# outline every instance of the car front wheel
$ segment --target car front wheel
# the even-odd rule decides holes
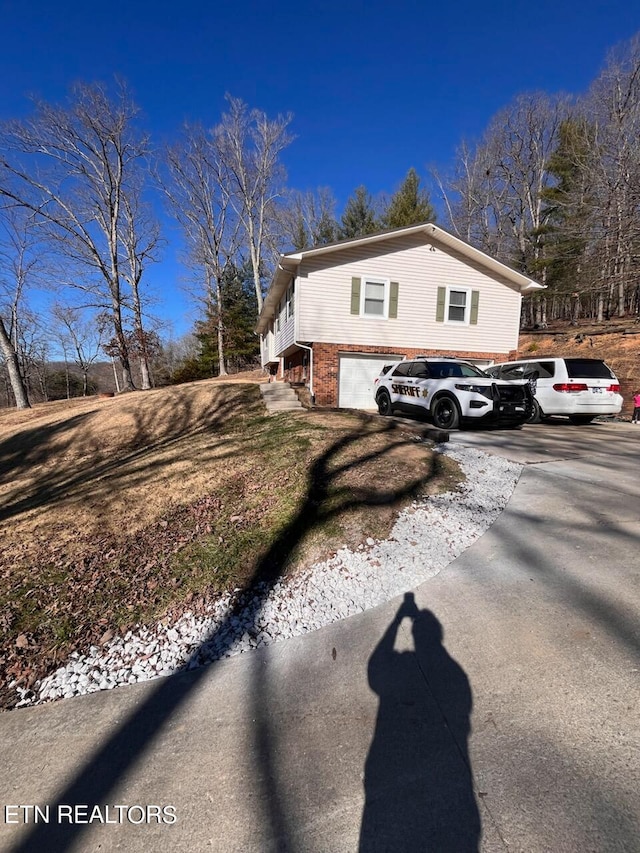
[[[378,410],[380,415],[385,416],[390,416],[392,413],[392,408],[391,401],[389,395],[386,391],[381,391],[378,396],[377,400]]]
[[[538,424],[541,422],[543,415],[541,408],[538,402],[534,399],[532,403],[532,410],[530,416],[527,418],[526,423],[531,424]]]
[[[446,396],[441,396],[434,401],[431,408],[431,415],[433,423],[436,427],[446,430],[452,430],[458,427],[460,420],[460,416],[458,406],[456,402],[452,397]]]

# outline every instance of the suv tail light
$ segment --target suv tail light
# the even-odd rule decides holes
[[[612,385],[608,386],[607,391],[617,393],[621,392],[620,391],[620,385],[618,384],[610,384]]]
[[[553,385],[553,390],[560,392],[568,392],[572,393],[575,392],[588,391],[588,385],[584,383],[558,383]]]

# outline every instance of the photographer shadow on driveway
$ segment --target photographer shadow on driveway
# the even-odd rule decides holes
[[[359,842],[359,853],[414,851],[441,853],[478,853],[481,832],[480,817],[475,798],[467,745],[473,694],[464,671],[449,655],[444,647],[442,626],[432,612],[418,609],[412,593],[407,593],[393,620],[368,661],[369,686],[379,697],[379,707],[374,735],[365,765],[365,802]],[[404,619],[410,619],[414,651],[395,651],[399,628]]]

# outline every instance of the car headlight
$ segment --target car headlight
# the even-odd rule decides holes
[[[455,387],[457,390],[469,392],[476,393],[489,397],[491,396],[491,388],[486,386],[481,386],[473,384],[461,383],[456,383]]]

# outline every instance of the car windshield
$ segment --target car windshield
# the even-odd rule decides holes
[[[429,362],[429,373],[432,378],[441,379],[451,377],[478,377],[487,378],[487,374],[479,368],[470,363],[448,362]]]

